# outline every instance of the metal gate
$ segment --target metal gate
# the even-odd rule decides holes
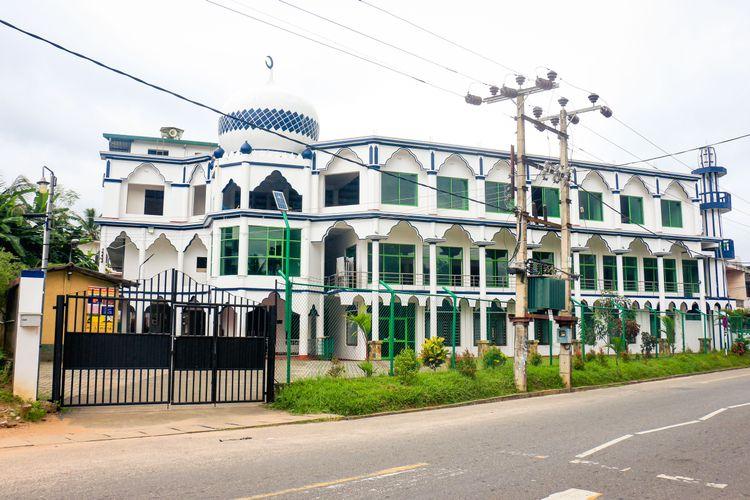
[[[273,401],[275,327],[277,315],[276,304],[265,305],[198,282],[181,272],[169,269],[152,278],[139,281],[137,287],[102,288],[79,294],[57,296],[52,392],[52,399],[66,406],[149,404],[187,404],[233,402]]]

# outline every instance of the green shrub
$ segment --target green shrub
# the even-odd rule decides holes
[[[574,370],[584,370],[585,368],[585,364],[583,360],[583,358],[580,354],[574,356],[572,362],[572,366]]]
[[[643,332],[641,336],[641,352],[643,356],[647,358],[651,356],[653,351],[655,350],[658,344],[658,338],[655,336],[645,332]]]
[[[394,359],[394,371],[396,376],[402,384],[410,385],[416,382],[418,372],[419,372],[420,365],[415,353],[412,349],[403,349]]]
[[[730,349],[732,353],[738,355],[738,356],[742,356],[746,353],[747,349],[745,343],[741,341],[738,340],[733,343]]]
[[[333,378],[338,378],[343,375],[346,370],[345,366],[341,362],[338,358],[332,357],[331,361],[331,365],[328,370],[327,375]]]
[[[625,362],[628,362],[632,360],[632,356],[630,352],[627,349],[620,353],[620,355],[621,359]]]
[[[607,364],[607,357],[604,352],[602,347],[600,347],[596,354],[596,360],[603,366]]]
[[[537,366],[541,365],[542,361],[542,355],[537,352],[532,352],[528,357],[528,363],[532,365],[533,366]]]
[[[423,364],[434,371],[445,363],[447,359],[448,352],[444,345],[444,338],[440,337],[431,337],[433,338],[426,339],[421,350],[420,358]]]
[[[484,368],[491,369],[499,368],[504,365],[507,361],[507,357],[499,348],[495,347],[490,347],[484,354],[482,359]]]
[[[470,378],[475,378],[477,371],[477,363],[476,358],[467,348],[460,357],[458,357],[456,364],[456,369],[463,375]]]
[[[35,400],[26,411],[22,412],[22,416],[25,421],[33,422],[37,422],[41,420],[46,416],[47,412],[41,402]]]
[[[587,362],[594,361],[596,357],[595,353],[591,350],[588,350],[590,351],[586,352],[585,358]]]
[[[373,375],[373,371],[374,371],[372,362],[368,361],[363,361],[358,364],[358,367],[362,370],[366,377],[370,377]]]

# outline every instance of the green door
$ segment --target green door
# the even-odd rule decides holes
[[[410,304],[403,306],[396,304],[394,313],[394,356],[406,348],[415,349],[415,333],[414,329],[415,321],[415,309],[414,304]],[[381,352],[383,358],[390,358],[389,329],[389,320],[390,316],[389,306],[385,305],[381,305],[380,309],[379,328],[379,337],[382,342]]]

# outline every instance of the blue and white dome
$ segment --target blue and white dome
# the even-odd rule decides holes
[[[241,93],[230,100],[222,109],[233,117],[239,117],[246,121],[221,116],[218,123],[219,144],[228,153],[238,152],[246,141],[255,150],[269,150],[300,153],[304,150],[305,146],[259,129],[252,129],[248,122],[260,127],[272,130],[294,139],[308,143],[317,141],[319,136],[319,124],[317,114],[313,106],[304,99],[280,88],[271,82],[266,86]]]

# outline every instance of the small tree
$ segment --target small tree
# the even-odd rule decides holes
[[[645,358],[650,358],[658,343],[657,337],[646,332],[643,332],[641,336],[641,352]]]
[[[372,315],[369,313],[365,304],[359,304],[356,313],[349,313],[346,318],[348,322],[356,324],[360,330],[364,333],[366,341],[367,340],[371,339],[372,323]],[[356,330],[353,335],[357,335]]]
[[[440,337],[432,337],[432,338],[425,340],[420,354],[420,358],[423,364],[434,371],[445,363],[447,359],[448,351],[444,346],[444,338]]]
[[[676,326],[675,317],[668,315],[664,315],[666,316],[661,316],[662,330],[664,333],[670,348],[670,354],[674,355],[676,343]]]
[[[420,365],[414,351],[408,348],[401,351],[394,359],[394,368],[395,374],[401,383],[408,385],[413,384],[416,380]]]

